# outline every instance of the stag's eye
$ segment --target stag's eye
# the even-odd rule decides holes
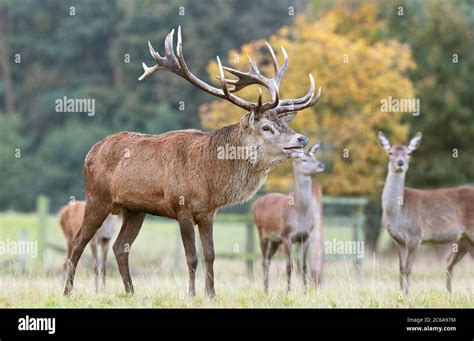
[[[263,127],[262,125],[262,130],[265,131],[270,131],[271,129],[272,128],[268,125],[264,125]]]
[[[389,155],[392,156],[394,154],[391,152],[389,152]]]

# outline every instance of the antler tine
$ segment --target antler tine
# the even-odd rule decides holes
[[[275,108],[279,105],[279,86],[278,82],[282,75],[282,71],[284,72],[287,66],[287,60],[282,70],[279,66],[274,52],[270,46],[270,51],[274,63],[274,67],[277,75],[276,78],[267,78],[261,74],[254,60],[248,55],[247,55],[251,69],[247,72],[242,72],[229,67],[223,67],[224,70],[239,78],[237,79],[228,79],[224,78],[225,83],[232,86],[228,91],[231,93],[237,92],[250,85],[258,84],[267,88],[271,92],[272,101],[268,103],[262,104],[259,108],[263,111]],[[224,76],[218,76],[219,79]]]
[[[259,86],[258,88],[259,92],[259,95],[257,107],[260,108],[262,107],[262,97],[263,95],[262,90]]]
[[[279,88],[280,84],[282,78],[288,67],[289,59],[286,51],[282,46],[281,49],[284,56],[284,62],[281,68],[279,65],[278,60],[274,51],[270,44],[266,41],[265,43],[269,51],[272,58],[275,74],[275,83]]]
[[[249,72],[249,74],[260,75],[262,75],[261,74],[255,62],[250,56],[251,55],[247,54],[247,57],[249,61],[251,68]]]
[[[279,64],[277,58],[273,49],[268,42],[265,42],[265,44],[267,47],[269,51],[272,58],[275,74],[277,74],[279,70]]]
[[[142,63],[142,66],[144,70],[144,73],[137,79],[140,81],[141,81],[150,75],[154,73],[160,69],[159,65],[156,65],[152,67],[148,67],[145,63]]]
[[[154,50],[153,46],[152,46],[150,41],[148,41],[148,45],[151,56],[155,59],[158,57],[158,58],[162,58],[159,54],[159,53]]]
[[[279,88],[277,84],[276,83],[275,79],[271,79],[272,85],[270,88],[270,89],[272,96],[272,101],[271,103],[267,103],[261,107],[263,111],[276,108],[279,104],[280,103],[279,94]]]
[[[280,69],[280,70],[277,75],[276,78],[277,85],[280,86],[280,83],[282,78],[288,67],[289,63],[289,58],[287,53],[283,46],[281,48],[284,58],[283,66]]]
[[[313,92],[313,96],[305,103],[300,104],[295,106],[295,110],[302,110],[311,106],[315,104],[319,101],[321,93],[321,87],[319,87],[318,92],[316,96],[315,97]]]
[[[152,67],[148,67],[143,61],[142,66],[145,72],[137,79],[140,81],[159,70],[161,68],[158,64]],[[155,51],[149,40],[148,42],[149,52],[154,59],[162,59],[158,52]]]
[[[292,111],[299,111],[312,106],[318,102],[320,98],[321,94],[321,87],[319,87],[318,92],[316,96],[314,96],[314,87],[313,85],[314,81],[312,77],[310,79],[312,80],[311,85],[310,91],[303,97],[294,101],[290,100],[285,100],[285,105],[282,105],[277,108],[277,113],[280,114]],[[306,99],[303,103],[302,99]]]
[[[219,57],[217,55],[217,60],[219,71],[219,76],[221,83],[223,92],[224,92],[226,99],[238,106],[245,108],[250,111],[253,107],[250,103],[234,95],[229,91],[224,75],[224,70],[221,62]]]
[[[300,98],[296,99],[286,99],[281,101],[280,104],[282,106],[294,105],[304,103],[308,101],[310,97],[314,94],[315,88],[315,83],[312,74],[309,74],[310,84],[310,88],[306,95]]]
[[[172,29],[170,33],[167,36],[165,40],[165,50],[166,56],[171,56],[175,57],[173,49],[174,31],[174,29]]]

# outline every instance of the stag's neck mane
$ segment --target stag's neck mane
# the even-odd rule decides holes
[[[236,123],[210,132],[210,143],[209,148],[210,154],[210,158],[207,162],[212,163],[216,175],[211,179],[213,190],[215,194],[215,206],[219,207],[239,204],[247,201],[254,196],[263,184],[269,171],[275,164],[267,161],[259,155],[259,147],[248,140],[248,135],[242,129],[240,123]],[[224,155],[224,160],[219,152],[226,148],[229,150],[234,147],[249,148],[258,154],[255,160],[252,160],[239,157],[234,158],[230,155]]]

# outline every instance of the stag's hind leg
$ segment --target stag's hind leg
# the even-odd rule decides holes
[[[83,222],[79,231],[75,236],[73,242],[73,247],[71,255],[67,263],[66,280],[64,291],[64,295],[69,296],[72,291],[76,267],[86,245],[93,237],[104,221],[108,214],[110,209],[110,205],[90,200],[87,200],[85,210]]]
[[[124,208],[122,209],[123,221],[121,229],[113,246],[113,250],[116,258],[120,274],[122,278],[126,294],[134,294],[134,289],[129,268],[129,255],[130,249],[140,230],[145,217],[145,213],[136,211],[132,211]],[[105,270],[105,263],[104,268]]]
[[[464,241],[460,241],[453,244],[452,250],[448,258],[448,262],[446,273],[446,289],[450,294],[452,290],[452,275],[454,266],[461,261],[461,260],[467,252],[468,250],[465,245]]]

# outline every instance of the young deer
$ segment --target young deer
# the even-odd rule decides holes
[[[264,291],[268,293],[269,272],[270,260],[281,244],[286,255],[287,285],[287,291],[291,290],[292,258],[291,252],[293,243],[298,243],[300,248],[298,264],[302,276],[305,293],[307,287],[306,258],[309,246],[312,254],[312,277],[316,287],[320,284],[322,277],[323,249],[322,202],[322,194],[320,186],[312,186],[311,175],[324,171],[324,165],[316,159],[315,154],[320,145],[319,142],[310,148],[309,152],[295,151],[290,154],[293,159],[293,170],[296,190],[288,195],[277,193],[269,193],[256,201],[253,208],[254,219],[259,233],[260,243],[263,260]]]
[[[453,248],[448,260],[446,286],[447,290],[451,292],[451,282],[453,268],[468,251],[474,258],[474,186],[464,186],[432,190],[424,190],[405,188],[405,176],[408,169],[411,152],[418,148],[423,134],[418,133],[412,138],[408,146],[402,145],[391,146],[388,140],[383,133],[379,132],[378,137],[382,147],[389,153],[388,172],[382,195],[382,202],[383,212],[382,223],[388,230],[398,249],[400,265],[400,285],[404,295],[409,293],[409,279],[418,246],[422,243],[454,243]]]
[[[296,116],[296,112],[314,105],[320,97],[320,89],[315,96],[314,79],[310,76],[311,87],[306,95],[298,99],[282,100],[279,95],[279,85],[288,66],[288,58],[283,48],[284,64],[280,66],[272,48],[267,44],[275,72],[274,78],[268,78],[260,73],[255,63],[249,58],[251,67],[249,72],[242,72],[222,66],[218,57],[221,88],[214,87],[199,79],[189,71],[183,57],[181,31],[179,27],[176,54],[173,48],[174,29],[166,38],[164,57],[155,51],[149,42],[149,50],[156,63],[152,68],[143,64],[144,73],[138,80],[142,80],[159,70],[166,70],[183,78],[207,93],[229,101],[247,111],[238,123],[213,131],[183,130],[170,132],[160,135],[147,135],[136,133],[122,132],[109,136],[92,147],[85,159],[84,168],[86,203],[83,225],[75,238],[72,253],[68,263],[64,294],[69,295],[72,290],[76,266],[85,247],[109,213],[123,212],[123,224],[113,248],[126,293],[134,292],[128,264],[129,249],[139,232],[146,214],[151,214],[176,219],[179,224],[189,272],[189,295],[195,295],[195,276],[198,260],[195,244],[195,227],[197,223],[202,244],[205,263],[205,292],[208,297],[215,296],[213,265],[214,260],[213,221],[216,212],[221,207],[242,203],[250,199],[263,184],[270,170],[288,158],[293,151],[303,148],[307,145],[308,139],[290,129],[287,124]],[[263,104],[261,91],[256,103],[239,98],[234,93],[251,85],[259,85],[269,89],[271,100]],[[251,151],[251,157],[243,158],[221,155],[220,151],[225,145]],[[224,70],[236,77],[225,79]]]
[[[116,227],[118,221],[117,217],[109,214],[95,234],[91,241],[91,249],[94,262],[95,285],[97,290],[99,289],[100,277],[102,277],[102,284],[105,288],[106,274],[106,262],[109,245],[111,239],[115,233]],[[70,257],[72,250],[72,245],[74,237],[80,229],[84,214],[86,202],[82,201],[76,201],[64,206],[63,206],[59,212],[59,221],[67,243],[67,256],[64,267],[65,271],[67,267],[67,261]],[[98,248],[99,244],[101,247],[101,254],[99,257]]]

